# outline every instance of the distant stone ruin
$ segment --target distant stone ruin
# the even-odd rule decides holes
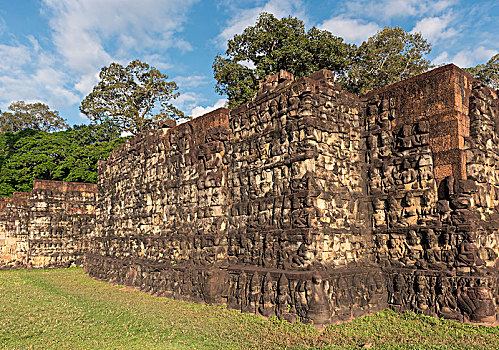
[[[159,295],[200,302],[220,304],[245,312],[322,324],[344,321],[390,307],[397,311],[411,310],[458,321],[497,324],[499,312],[499,95],[455,66],[448,65],[359,97],[343,91],[334,84],[334,75],[325,69],[298,80],[285,71],[266,78],[252,101],[233,110],[219,109],[179,126],[165,125],[160,129],[143,133],[113,151],[106,162],[99,163],[99,180],[95,216],[90,215],[92,191],[88,191],[88,210],[81,217],[94,228],[82,231],[74,227],[68,218],[62,224],[45,209],[45,225],[65,228],[80,237],[85,255],[84,269],[94,278],[131,286]],[[24,230],[25,217],[34,217],[34,198],[57,197],[61,206],[66,199],[53,193],[37,197],[35,188],[30,197],[16,195],[0,213],[0,244],[3,258],[19,261],[25,256],[21,247],[39,239],[37,231]],[[28,200],[29,213],[20,215],[15,203]],[[40,248],[28,256],[47,256]]]
[[[90,184],[53,181],[35,180],[31,193],[15,192],[12,198],[0,198],[0,269],[27,268],[51,268],[75,266],[83,266],[84,258],[88,242],[87,237],[89,233],[93,231],[95,215],[95,197],[98,185]]]

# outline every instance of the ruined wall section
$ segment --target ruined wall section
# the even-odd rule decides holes
[[[494,151],[481,146],[494,142],[483,140],[487,133],[473,131],[490,124],[492,117],[490,111],[495,102],[475,99],[472,87],[478,82],[451,64],[363,96],[368,106],[366,112],[366,144],[368,149],[369,191],[373,209],[373,226],[379,262],[388,276],[389,304],[396,310],[412,309],[427,314],[461,321],[492,322],[496,321],[497,289],[497,263],[496,232],[485,233],[479,227],[497,225],[497,218],[479,214],[496,212],[496,205],[490,198],[495,195],[488,180],[482,179],[482,200],[478,194],[479,185],[474,174],[493,172],[494,167],[479,165],[473,155],[481,154],[492,165]],[[474,112],[479,104],[487,106],[487,112],[477,117],[470,114],[470,106]],[[482,203],[482,209],[475,203]]]
[[[332,73],[323,70],[307,78],[294,79],[289,73],[282,72],[269,78],[252,101],[231,111],[221,109],[170,129],[152,131],[139,135],[111,153],[106,163],[99,165],[98,220],[85,267],[92,277],[134,286],[160,295],[211,303],[224,303],[235,309],[293,320],[299,317],[319,324],[348,319],[386,307],[386,294],[381,270],[374,267],[368,216],[362,209],[366,199],[363,173],[361,129],[362,103],[358,98],[340,91],[332,82]]]
[[[27,265],[28,251],[28,226],[29,220],[27,207],[28,193],[20,192],[15,192],[12,198],[0,198],[0,269],[20,268]]]
[[[228,124],[228,110],[223,108],[189,122],[172,128],[168,125],[161,129],[145,132],[132,139],[112,152],[106,162],[102,162],[99,167],[99,195],[97,212],[98,220],[87,258],[86,269],[91,276],[160,292],[165,295],[202,300],[204,295],[212,295],[211,291],[203,289],[202,279],[209,278],[205,272],[207,266],[212,268],[227,260],[227,170],[223,160],[229,135]]]
[[[29,216],[29,254],[28,265],[34,267],[53,268],[58,267],[83,266],[85,254],[88,245],[88,238],[94,228],[95,216],[95,205],[97,188],[95,184],[76,183],[56,181],[35,180],[28,200]]]
[[[78,266],[83,266],[85,251],[88,245],[87,237],[93,229],[95,214],[95,203],[96,185],[54,181],[34,180],[32,193],[14,193],[13,198],[4,198],[0,203],[0,268],[48,268]]]
[[[366,206],[361,134],[362,104],[357,97],[344,92],[334,85],[332,73],[322,70],[306,78],[296,79],[286,71],[268,77],[252,101],[231,111],[230,118],[233,137],[230,142],[228,183],[232,202],[229,224],[229,247],[228,306],[246,312],[251,312],[293,320],[297,317],[317,323],[326,323],[343,320],[379,310],[386,306],[383,277],[379,269],[373,267],[372,240],[367,213],[363,210]]]
[[[262,88],[252,102],[231,111],[230,117],[233,134],[229,151],[229,184],[232,206],[229,234],[230,247],[229,256],[231,263],[297,270],[333,266],[344,266],[354,263],[373,261],[369,243],[368,216],[365,212],[365,190],[361,136],[362,104],[356,96],[343,92],[332,83],[333,78],[328,71],[322,70],[307,78],[301,78],[295,81],[292,76],[285,76],[277,86]]]

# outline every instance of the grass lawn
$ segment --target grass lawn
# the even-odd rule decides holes
[[[222,307],[208,306],[157,297],[92,280],[78,268],[54,270],[8,271],[0,272],[0,348],[7,349],[51,348],[56,349],[72,348],[79,349],[111,348],[116,349],[303,349],[358,349],[365,345],[378,349],[499,349],[499,327],[489,327],[461,324],[408,313],[399,315],[388,310],[378,314],[339,325],[331,326],[320,332],[311,326],[263,319],[254,315],[242,314]]]

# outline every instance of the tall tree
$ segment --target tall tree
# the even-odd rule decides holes
[[[363,94],[368,92],[427,71],[431,66],[430,61],[423,57],[431,51],[431,45],[424,39],[420,33],[411,34],[399,27],[385,27],[376,34],[361,44],[356,51],[352,64],[346,75],[340,79],[340,84],[349,91],[358,94]]]
[[[485,64],[480,64],[474,67],[466,68],[464,69],[477,79],[483,82],[489,86],[494,89],[499,89],[499,53],[491,57],[489,61]]]
[[[117,63],[112,63],[107,67],[103,67],[100,72],[100,80],[91,93],[85,97],[80,106],[80,111],[92,121],[98,123],[111,122],[117,125],[123,131],[135,134],[148,129],[153,128],[166,119],[178,119],[184,117],[183,113],[173,106],[170,101],[180,96],[176,91],[178,87],[174,81],[168,81],[168,76],[161,73],[158,69],[138,60],[134,60],[124,67]]]
[[[410,77],[422,73],[430,68],[430,62],[423,57],[431,51],[431,45],[419,34],[408,33],[399,27],[386,27],[370,38],[359,47],[345,43],[342,38],[337,37],[325,30],[320,30],[314,27],[306,31],[303,22],[296,18],[289,17],[278,20],[272,14],[261,13],[255,25],[247,27],[241,35],[236,35],[228,41],[225,55],[216,55],[213,65],[214,76],[217,81],[216,91],[227,96],[231,108],[248,101],[253,97],[258,87],[258,81],[267,75],[276,73],[281,69],[287,70],[298,77],[306,76],[322,68],[326,68],[336,73],[338,83],[346,90],[354,93],[361,94]]]
[[[7,112],[0,112],[0,132],[17,132],[25,129],[29,129],[48,132],[63,129],[69,127],[65,119],[59,116],[59,112],[55,110],[50,110],[48,105],[41,103],[26,103],[23,101],[18,101],[10,104]]]
[[[6,132],[0,135],[0,196],[9,196],[15,191],[22,191],[29,192],[32,188],[33,180],[38,179],[68,181],[89,182],[93,183],[97,182],[97,161],[106,159],[112,150],[123,143],[127,139],[118,137],[112,126],[106,125],[92,125],[88,126],[77,126],[64,131],[50,133],[28,129],[15,133]]]
[[[214,60],[213,66],[217,92],[228,95],[229,107],[234,107],[251,99],[258,88],[258,81],[269,74],[273,74],[282,69],[289,71],[298,77],[306,76],[322,68],[326,68],[341,74],[347,68],[352,47],[344,42],[342,38],[337,37],[326,31],[313,27],[306,32],[303,21],[291,17],[279,19],[268,13],[261,13],[255,25],[247,27],[241,35],[236,35],[228,41],[225,55],[217,54]]]

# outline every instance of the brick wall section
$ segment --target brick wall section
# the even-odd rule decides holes
[[[10,268],[27,267],[40,268],[67,267],[72,265],[83,266],[84,253],[88,244],[86,238],[93,229],[95,216],[95,197],[97,186],[93,184],[73,183],[54,181],[34,180],[32,193],[14,193],[13,198],[4,198],[0,204],[0,268]]]

